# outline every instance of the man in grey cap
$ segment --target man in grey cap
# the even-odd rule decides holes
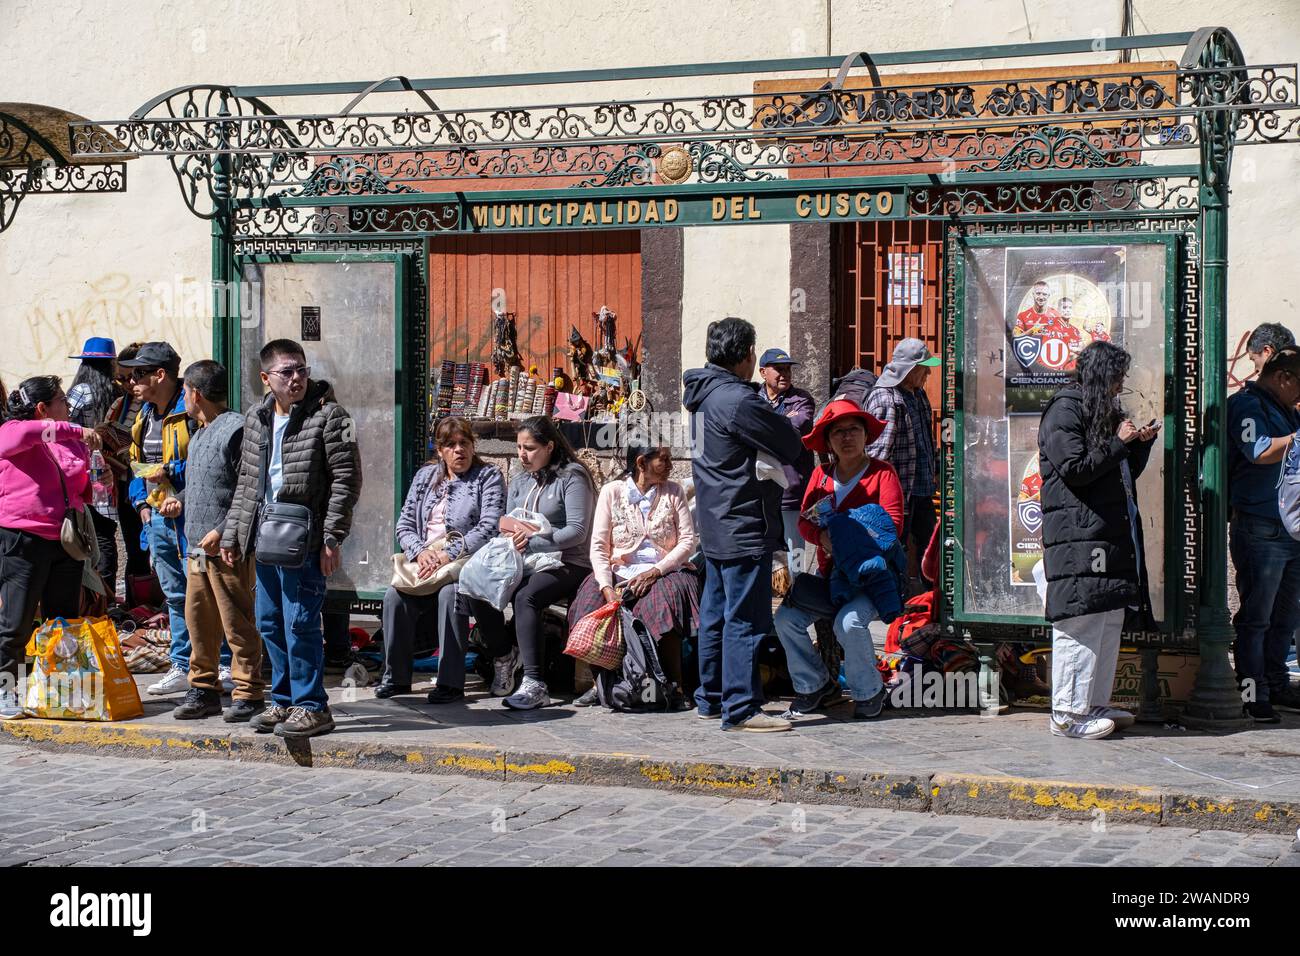
[[[897,342],[891,359],[867,398],[865,410],[885,423],[885,430],[867,449],[871,456],[888,461],[898,474],[906,502],[904,535],[916,543],[916,560],[924,553],[937,522],[933,501],[936,489],[936,459],[932,431],[932,408],[924,389],[931,369],[941,363],[920,339],[907,338]]]
[[[763,386],[759,393],[777,413],[786,417],[802,437],[811,432],[816,404],[810,392],[793,385],[792,367],[797,364],[785,349],[769,348],[762,354],[759,365]],[[798,521],[804,493],[815,464],[812,452],[805,448],[796,462],[782,467],[788,484],[781,499],[783,531],[787,552],[787,565],[792,578],[806,568],[806,544],[798,530]]]

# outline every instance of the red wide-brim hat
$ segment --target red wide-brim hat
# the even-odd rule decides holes
[[[885,423],[865,411],[854,401],[847,399],[840,399],[831,402],[823,411],[809,434],[803,438],[804,446],[815,452],[824,453],[828,451],[826,444],[826,434],[832,424],[839,420],[850,418],[857,418],[863,421],[869,445],[884,431]]]

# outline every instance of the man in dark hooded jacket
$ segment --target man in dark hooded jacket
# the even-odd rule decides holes
[[[684,373],[684,405],[691,414],[693,476],[706,575],[701,600],[698,653],[701,684],[696,692],[697,713],[702,718],[723,717],[723,730],[782,731],[791,729],[790,722],[765,715],[755,652],[771,626],[771,569],[773,553],[784,548],[780,485],[755,474],[760,452],[777,465],[794,465],[804,449],[796,428],[759,396],[757,384],[750,381],[757,363],[754,327],[742,319],[729,317],[708,325],[706,349],[707,365]]]

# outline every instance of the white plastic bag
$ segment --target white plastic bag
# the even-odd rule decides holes
[[[467,597],[483,600],[499,611],[503,611],[521,582],[524,574],[524,557],[516,549],[512,540],[506,536],[499,536],[491,540],[473,554],[461,570],[458,582],[459,592]]]

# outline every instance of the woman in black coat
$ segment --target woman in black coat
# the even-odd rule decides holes
[[[1047,404],[1039,427],[1039,448],[1047,620],[1053,624],[1053,710],[1050,729],[1054,735],[1090,739],[1104,737],[1134,722],[1133,714],[1109,707],[1126,610],[1144,602],[1140,525],[1133,487],[1148,460],[1159,426],[1156,422],[1138,429],[1125,415],[1118,398],[1132,359],[1126,350],[1100,341],[1085,348],[1077,359],[1077,381],[1059,390]]]

